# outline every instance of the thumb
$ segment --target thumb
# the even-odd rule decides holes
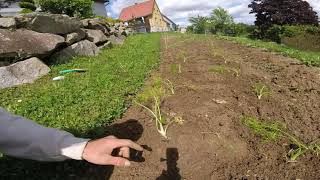
[[[130,161],[124,158],[118,157],[112,157],[109,159],[109,163],[108,164],[120,167],[126,167],[130,166],[131,162],[130,164]]]

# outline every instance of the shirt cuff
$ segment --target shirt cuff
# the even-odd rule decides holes
[[[71,146],[63,148],[61,150],[62,155],[67,157],[71,159],[78,160],[83,160],[82,157],[83,152],[89,140],[90,139],[83,139],[83,142],[76,143],[71,145]]]

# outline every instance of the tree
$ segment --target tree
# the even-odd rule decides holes
[[[249,6],[252,9],[250,13],[255,14],[256,18],[255,25],[257,25],[262,32],[264,32],[273,25],[319,25],[317,13],[313,9],[307,1],[299,0],[253,0]]]
[[[210,18],[209,18],[212,30],[211,28],[211,31],[214,33],[223,33],[223,34],[234,24],[234,20],[232,16],[230,15],[229,15],[228,11],[220,7],[219,7],[215,9],[214,9],[211,14]]]
[[[190,28],[188,29],[192,28],[192,32],[199,34],[202,34],[207,32],[208,30],[208,26],[209,20],[208,22],[209,18],[208,17],[197,15],[199,16],[189,18],[189,20],[191,24]]]
[[[38,4],[43,11],[45,12],[49,12],[55,14],[66,14],[73,17],[78,17],[85,18],[92,17],[93,15],[92,7],[93,5],[93,0],[45,0],[37,0]]]

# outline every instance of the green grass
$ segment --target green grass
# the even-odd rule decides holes
[[[254,40],[243,37],[236,37],[218,36],[214,36],[220,39],[233,41],[234,42],[251,47],[255,47],[264,48],[270,51],[273,51],[281,53],[280,54],[300,60],[309,66],[315,66],[320,67],[320,52],[314,52],[304,51],[292,48],[285,45],[278,44],[273,42],[267,42],[259,40]]]
[[[125,110],[130,105],[129,97],[136,94],[145,81],[150,71],[154,68],[158,66],[160,57],[160,34],[152,34],[148,35],[140,35],[129,37],[124,45],[108,50],[103,50],[99,56],[95,57],[82,57],[76,58],[70,63],[52,67],[52,72],[47,76],[37,81],[33,84],[24,85],[8,89],[0,90],[0,106],[8,110],[13,113],[26,117],[46,126],[67,130],[77,135],[86,136],[88,131],[107,124],[112,123],[115,119],[120,117]],[[59,81],[51,81],[53,77],[58,76],[58,71],[71,68],[81,68],[89,70],[85,73],[68,75],[65,80]]]
[[[29,118],[43,125],[57,128],[69,131],[79,136],[92,138],[105,136],[105,132],[110,132],[106,125],[112,122],[121,116],[121,115],[131,103],[132,96],[136,95],[147,79],[151,70],[158,67],[160,58],[160,34],[149,34],[129,37],[123,46],[118,46],[112,49],[104,50],[98,57],[82,57],[76,58],[70,63],[53,67],[51,73],[32,84],[24,85],[8,89],[0,90],[0,106],[5,108],[12,112]],[[54,163],[46,163],[12,158],[4,156],[0,160],[0,179],[107,179],[112,171],[112,167],[96,166],[85,162],[74,161],[70,161]],[[57,76],[59,71],[71,68],[83,68],[89,70],[83,74],[69,74],[64,81],[52,81],[53,77]]]

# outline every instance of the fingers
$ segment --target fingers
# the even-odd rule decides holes
[[[130,161],[124,158],[118,157],[110,157],[108,160],[107,164],[110,165],[112,165],[120,167],[127,167],[131,165]]]
[[[121,148],[120,149],[119,156],[121,156],[125,158],[129,158],[130,156],[130,151],[128,147],[123,147]]]
[[[119,148],[124,147],[128,147],[139,151],[143,151],[143,148],[139,145],[130,140],[118,139],[117,139],[115,143],[116,147]]]

